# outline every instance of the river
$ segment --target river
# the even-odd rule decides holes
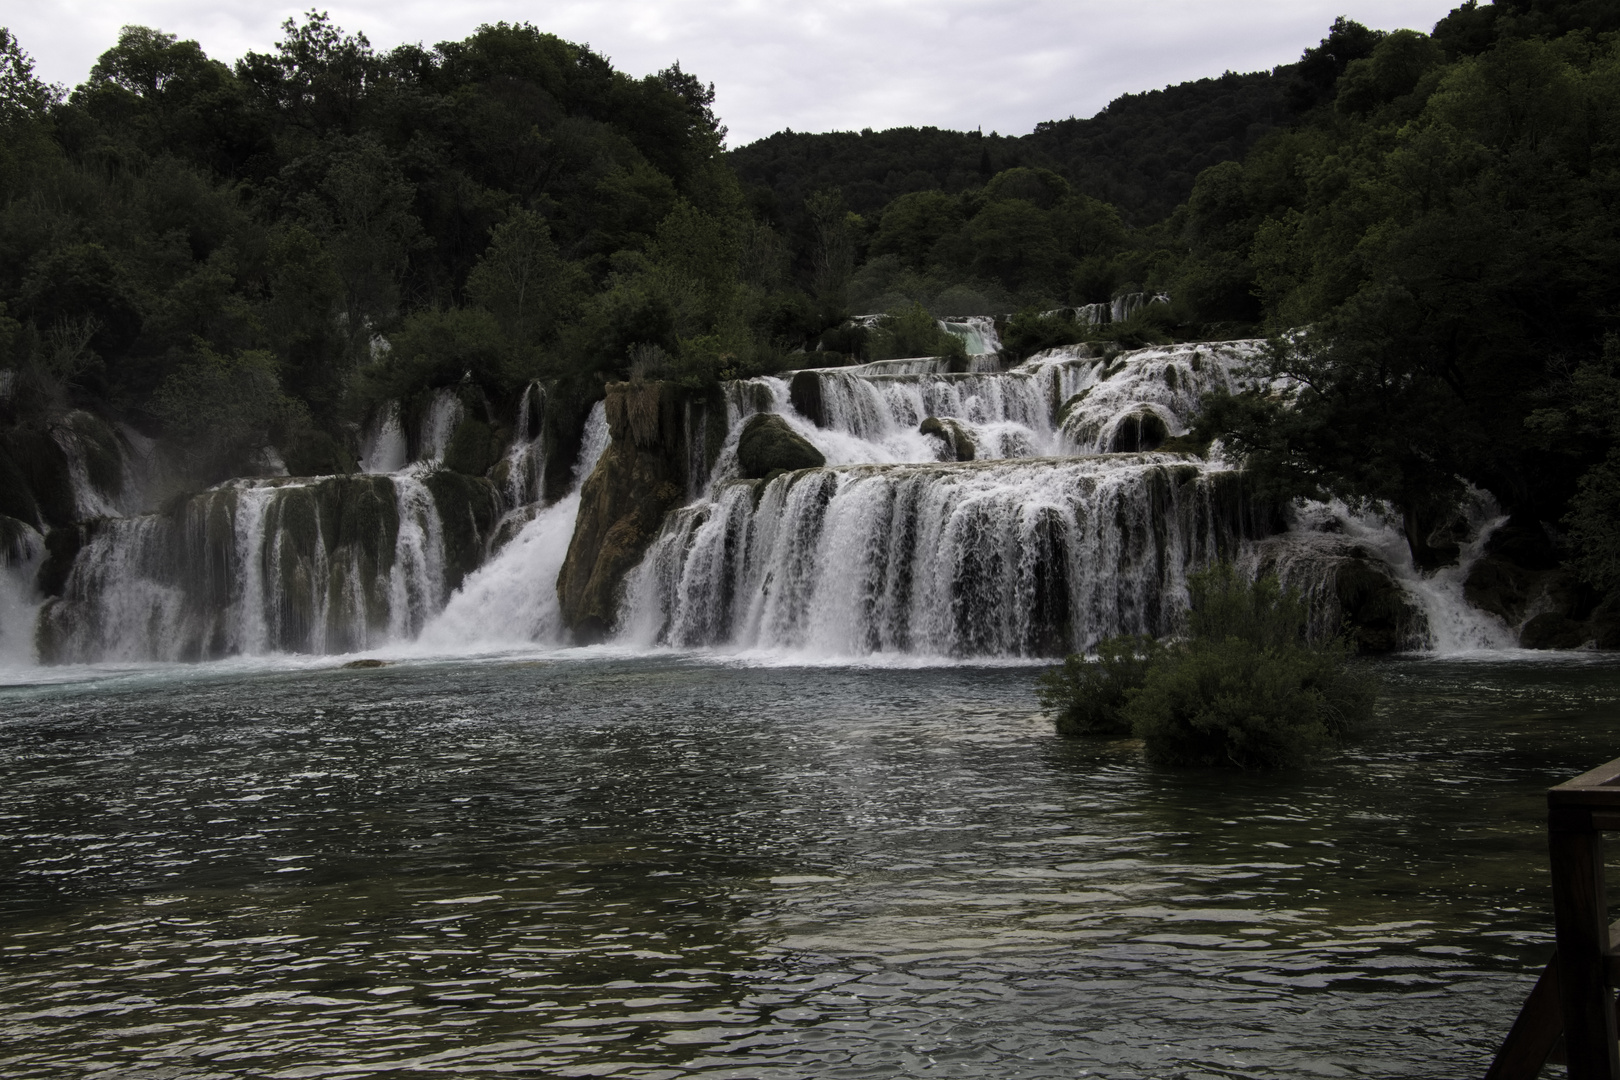
[[[1384,661],[1381,721],[1368,739],[1310,770],[1270,776],[1151,769],[1132,743],[1061,741],[1036,709],[1031,667],[792,666],[682,654],[625,655],[585,651],[345,669],[332,659],[21,671],[0,694],[0,1073],[9,1078],[584,1077],[662,1078],[1479,1076],[1550,949],[1542,790],[1620,752],[1620,660],[1593,655]]]

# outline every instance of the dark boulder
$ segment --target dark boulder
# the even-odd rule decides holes
[[[1531,649],[1571,649],[1580,647],[1591,638],[1586,626],[1569,618],[1560,612],[1543,612],[1527,621],[1520,632],[1520,642],[1523,647]]]
[[[1148,451],[1156,449],[1169,439],[1170,433],[1164,420],[1156,413],[1147,409],[1141,409],[1128,415],[1116,428],[1109,450],[1114,453]]]
[[[795,374],[790,383],[789,393],[791,406],[801,414],[819,427],[827,427],[821,379],[817,371],[801,370]]]
[[[824,455],[795,431],[778,414],[760,413],[751,418],[744,427],[739,439],[737,449],[740,475],[745,479],[760,479],[775,470],[795,470],[820,467],[826,464]]]
[[[1423,625],[1423,618],[1383,566],[1359,554],[1340,563],[1335,572],[1334,591],[1347,634],[1357,652],[1364,654],[1390,653],[1413,647],[1414,628]]]
[[[921,434],[938,438],[943,442],[944,460],[971,461],[976,459],[977,448],[976,443],[970,434],[956,420],[928,417],[918,427]]]

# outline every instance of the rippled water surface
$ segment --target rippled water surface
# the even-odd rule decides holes
[[[869,670],[749,667],[672,657],[401,664],[379,670],[176,668],[0,691],[0,1075],[30,1077],[616,1076],[625,1078],[1474,1076],[1482,1073],[1549,947],[1541,794],[1546,785],[1620,754],[1620,666],[1601,659],[1388,662],[1385,716],[1375,737],[1318,769],[1282,778],[1151,770],[1132,744],[1059,741],[1036,710],[1030,669]]]

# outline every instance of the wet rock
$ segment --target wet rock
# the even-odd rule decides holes
[[[343,669],[350,670],[373,669],[390,666],[389,662],[373,658],[364,658],[347,662],[342,665]]]
[[[812,371],[800,371],[795,374],[790,383],[789,396],[792,407],[801,414],[819,427],[827,427],[821,380],[818,374]]]
[[[1541,589],[1543,575],[1499,555],[1487,554],[1475,563],[1464,582],[1464,597],[1471,606],[1495,615],[1512,627],[1522,622],[1531,600]]]
[[[1527,649],[1568,649],[1579,648],[1590,639],[1586,626],[1559,612],[1545,612],[1528,620],[1520,631],[1520,644]]]
[[[581,644],[602,640],[615,626],[624,578],[638,563],[658,533],[666,513],[683,502],[686,494],[685,403],[678,389],[663,383],[618,383],[608,387],[604,405],[612,441],[581,490],[581,504],[575,528],[557,584],[563,622]]]
[[[739,439],[737,449],[740,474],[745,479],[759,479],[776,469],[791,470],[822,467],[826,463],[824,455],[790,427],[778,414],[761,413],[752,417],[744,427]]]
[[[1423,618],[1384,567],[1359,554],[1341,562],[1335,570],[1334,593],[1346,631],[1357,652],[1365,654],[1384,654],[1412,647],[1415,628],[1423,625]]]
[[[1155,450],[1170,438],[1170,433],[1165,421],[1154,411],[1143,409],[1129,414],[1118,424],[1109,447],[1109,452],[1123,453]]]
[[[947,418],[927,417],[918,428],[921,434],[934,437],[942,441],[944,454],[941,460],[972,461],[976,459],[977,447],[973,438],[957,421]]]

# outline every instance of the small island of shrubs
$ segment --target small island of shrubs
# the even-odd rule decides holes
[[[1167,642],[1130,634],[1101,640],[1095,658],[1073,655],[1040,677],[1039,701],[1054,714],[1059,733],[1074,736],[1134,736],[1141,739],[1148,759],[1158,764],[1270,769],[1302,765],[1369,723],[1376,697],[1376,681],[1352,659],[1350,645],[1341,637],[1314,641],[1309,631],[1307,605],[1296,589],[1284,589],[1273,575],[1250,581],[1229,563],[1220,563],[1189,578],[1190,607],[1182,636]]]

